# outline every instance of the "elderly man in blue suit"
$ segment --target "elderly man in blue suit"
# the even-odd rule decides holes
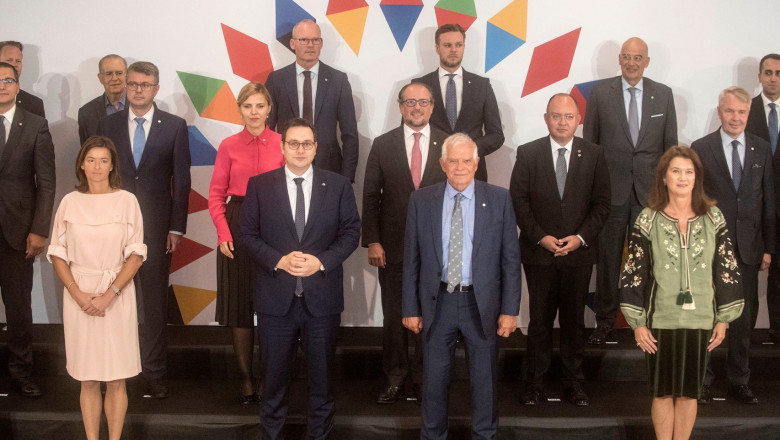
[[[264,391],[261,413],[263,439],[282,439],[287,410],[286,392],[296,351],[300,343],[307,359],[309,392],[308,439],[327,439],[333,427],[334,401],[330,379],[335,353],[335,341],[344,305],[342,263],[358,247],[360,236],[360,220],[351,183],[346,177],[312,166],[318,147],[316,132],[312,124],[304,119],[297,118],[290,121],[282,136],[282,149],[286,162],[284,167],[250,178],[241,215],[239,244],[255,263],[254,305],[257,315],[264,375]]]
[[[448,392],[451,368],[458,333],[462,333],[468,356],[472,395],[472,437],[476,439],[493,439],[496,435],[498,423],[496,390],[497,382],[497,336],[507,337],[516,330],[521,288],[520,253],[513,205],[508,190],[474,179],[479,159],[477,145],[466,134],[456,133],[444,141],[440,162],[448,181],[419,189],[411,194],[408,210],[405,240],[403,288],[403,324],[415,333],[423,332],[423,390],[421,439],[446,439]]]

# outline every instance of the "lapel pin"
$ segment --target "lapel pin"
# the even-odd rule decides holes
[[[157,122],[159,125],[161,122],[161,120],[158,119]]]
[[[19,126],[22,126],[24,124],[21,122],[19,122]]]
[[[437,145],[437,142],[435,141],[432,143],[435,145]]]
[[[754,151],[754,147],[751,147],[751,151]]]
[[[327,83],[328,79],[329,78],[324,78],[324,82],[325,80]]]
[[[486,203],[482,203],[482,207],[486,207]]]
[[[654,99],[654,97],[652,94],[650,98],[651,100]]]
[[[471,81],[469,80],[466,82],[469,84],[471,84]]]
[[[325,182],[321,182],[323,183],[321,184],[323,187],[327,185],[326,184]]]

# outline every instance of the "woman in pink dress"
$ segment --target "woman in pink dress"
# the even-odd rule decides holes
[[[281,147],[281,136],[267,128],[266,122],[272,103],[270,94],[261,83],[251,82],[242,88],[237,98],[238,109],[245,126],[242,131],[223,140],[218,150],[209,192],[209,210],[217,231],[218,240],[217,267],[217,299],[216,318],[220,324],[232,327],[234,349],[242,378],[240,389],[240,402],[244,404],[259,403],[259,393],[253,385],[252,362],[254,347],[254,317],[252,283],[252,264],[242,252],[234,248],[234,238],[237,234],[241,207],[250,177],[281,167],[284,163]]]
[[[121,190],[117,153],[111,139],[92,135],[83,145],[76,160],[77,190],[64,196],[56,213],[47,256],[64,285],[63,311],[67,372],[81,383],[80,405],[87,439],[98,439],[102,408],[106,413],[110,439],[120,439],[127,407],[126,378],[135,376],[141,371],[136,300],[133,278],[146,256],[146,247],[143,243],[142,217],[137,200],[131,193]],[[106,382],[105,402],[101,394],[100,382]]]

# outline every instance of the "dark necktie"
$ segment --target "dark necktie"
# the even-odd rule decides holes
[[[299,243],[301,240],[304,232],[305,224],[305,203],[302,183],[304,180],[301,176],[293,179],[297,186],[296,207],[294,220]],[[302,280],[299,276],[296,281],[295,295],[299,297],[303,295],[303,289]]]
[[[456,285],[460,284],[462,280],[462,258],[463,236],[463,227],[462,212],[460,202],[463,193],[457,193],[455,197],[455,202],[452,214],[449,241],[447,282],[448,280],[447,292],[453,292]]]
[[[735,190],[739,190],[741,180],[743,171],[739,155],[738,149],[739,143],[737,140],[732,140],[731,144],[733,148],[731,162],[732,160],[732,177]]]
[[[556,161],[556,168],[555,172],[559,195],[562,199],[563,196],[565,185],[567,173],[567,169],[566,165],[565,156],[566,148],[559,148],[558,151],[559,154]]]
[[[6,142],[6,131],[4,123],[5,117],[2,115],[0,115],[0,160],[2,157],[2,153],[3,153]]]
[[[136,167],[138,167],[145,147],[145,142],[146,142],[144,126],[145,118],[138,117],[134,119],[137,122],[137,126],[134,134],[133,147],[133,156]]]
[[[410,169],[415,190],[419,188],[421,180],[422,168],[422,155],[420,145],[420,141],[421,133],[418,132],[413,134],[414,138],[414,141],[411,153]]]
[[[769,103],[770,111],[768,117],[768,123],[769,137],[773,155],[775,153],[778,141],[778,124],[777,105],[774,103]]]
[[[312,91],[311,75],[311,71],[307,70],[303,72],[304,77],[303,94],[303,108],[302,117],[310,122],[314,122],[313,118]]]
[[[449,77],[447,84],[446,93],[446,100],[445,107],[447,116],[451,128],[454,132],[457,119],[457,99],[456,86],[454,80],[455,74],[451,73],[445,75]]]
[[[636,98],[636,87],[629,87],[629,91],[631,96],[630,98],[628,116],[628,121],[629,129],[634,147],[636,146],[638,140],[639,126],[638,110]]]

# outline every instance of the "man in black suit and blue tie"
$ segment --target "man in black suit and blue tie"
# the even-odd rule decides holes
[[[119,154],[122,188],[136,195],[143,216],[144,240],[148,250],[147,259],[139,271],[143,320],[139,328],[139,334],[142,364],[142,374],[148,385],[148,393],[155,398],[167,398],[168,390],[163,381],[167,370],[167,320],[168,280],[172,252],[176,251],[187,224],[189,194],[191,185],[190,168],[191,162],[186,122],[181,118],[157,108],[154,99],[159,89],[159,71],[154,64],[142,61],[131,64],[127,70],[127,109],[99,120],[98,132],[112,139]]]
[[[287,391],[296,352],[299,344],[306,356],[309,397],[307,428],[309,439],[323,440],[328,438],[333,427],[334,401],[331,381],[336,337],[344,305],[342,264],[358,246],[360,237],[360,221],[351,182],[343,176],[312,166],[318,147],[316,131],[309,120],[295,118],[290,121],[282,135],[282,151],[286,161],[284,167],[250,178],[241,215],[239,243],[255,264],[254,304],[257,315],[263,370],[263,400],[261,408],[261,438],[282,439],[287,410]]]
[[[495,439],[498,425],[497,404],[497,336],[507,337],[516,330],[520,301],[520,252],[517,239],[517,230],[511,199],[508,190],[473,179],[479,159],[477,146],[466,134],[458,133],[447,138],[442,147],[441,166],[447,177],[447,181],[416,190],[410,196],[405,234],[403,277],[403,324],[415,333],[422,332],[423,352],[422,439],[446,440],[450,376],[457,337],[461,333],[466,347],[472,391],[472,438]]]

